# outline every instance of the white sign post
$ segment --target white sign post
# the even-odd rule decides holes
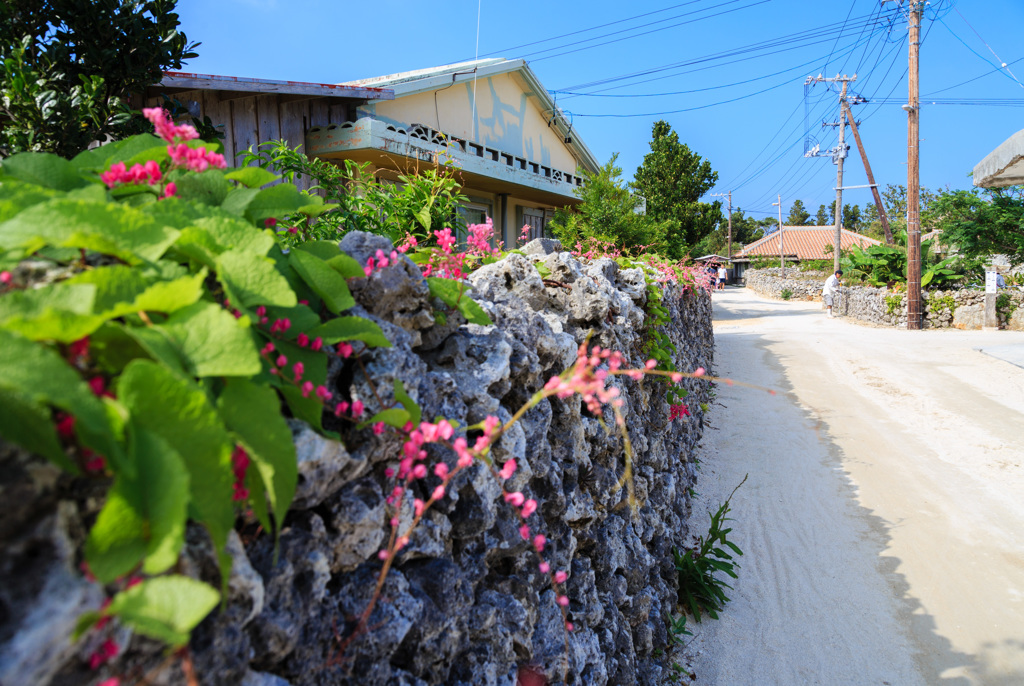
[[[986,271],[985,288],[985,309],[983,330],[994,331],[998,330],[998,317],[996,308],[997,288],[997,272],[993,271]]]
[[[986,294],[993,294],[997,293],[997,283],[998,273],[994,271],[986,271],[985,286],[985,290]]]

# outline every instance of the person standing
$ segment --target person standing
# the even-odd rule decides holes
[[[718,290],[724,290],[725,285],[728,280],[728,271],[724,265],[720,265],[717,271],[718,285]]]
[[[834,274],[827,279],[822,290],[823,300],[827,310],[827,317],[833,317],[833,297],[839,290],[841,286],[841,278],[843,274],[842,270],[837,270]]]

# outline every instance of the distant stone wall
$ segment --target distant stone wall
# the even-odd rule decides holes
[[[923,328],[935,328],[982,329],[984,321],[985,294],[983,290],[923,291],[924,305]],[[862,286],[846,286],[836,304],[838,314],[874,324],[906,328],[907,301],[905,292],[892,292],[887,289]],[[782,299],[782,292],[787,289],[792,293],[791,300],[821,301],[821,288],[828,275],[814,272],[794,272],[802,278],[791,278],[792,270],[787,270],[787,278],[783,278],[779,268],[748,270],[745,275],[746,285],[760,295],[775,299]],[[1024,292],[1013,290],[1002,290],[999,295],[997,308],[1000,328],[1024,331]]]

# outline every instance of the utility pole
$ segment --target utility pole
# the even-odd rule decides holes
[[[908,103],[902,107],[908,114],[908,150],[907,215],[907,330],[920,330],[922,326],[920,225],[919,213],[920,195],[919,169],[920,165],[919,148],[920,139],[919,65],[919,58],[921,41],[920,32],[924,6],[924,0],[882,0],[883,4],[889,1],[899,2],[901,6],[906,1],[908,6],[909,47],[908,68],[909,79]]]
[[[858,127],[848,102],[844,102],[843,106],[849,118],[849,123],[860,153],[867,177],[869,183],[884,232],[886,244],[892,245],[893,241],[891,230],[887,216],[865,149],[860,136]]]
[[[779,230],[780,252],[780,263],[782,271],[782,277],[785,278],[784,244],[784,233],[782,221],[782,214],[781,195],[778,195],[778,202],[772,204],[779,207]]]
[[[728,197],[728,229],[727,256],[731,261],[732,222],[732,211],[731,190],[727,193],[719,193],[711,194],[712,197]]]
[[[919,115],[920,111],[919,96],[919,67],[920,33],[924,3],[919,0],[910,0],[909,41],[909,100],[907,108],[908,116],[908,169],[907,202],[908,209],[907,224],[908,235],[907,248],[907,286],[908,302],[907,329],[918,330],[922,328],[921,277],[921,258],[919,208],[920,193],[919,172]]]
[[[832,150],[833,161],[837,166],[837,178],[834,223],[834,242],[833,246],[834,264],[834,272],[840,269],[842,229],[842,201],[844,162],[847,155],[848,147],[845,142],[846,115],[848,109],[846,97],[849,83],[857,80],[856,73],[851,77],[845,75],[841,76],[837,75],[833,78],[825,78],[821,76],[807,78],[804,85],[816,82],[841,83],[840,106],[840,121],[833,124],[823,123],[823,126],[839,126],[839,141],[837,147]]]

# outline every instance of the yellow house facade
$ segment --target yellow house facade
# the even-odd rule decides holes
[[[356,108],[354,120],[312,128],[305,135],[306,154],[327,159],[346,159],[368,163],[381,178],[392,178],[446,162],[454,169],[469,201],[462,211],[467,222],[478,223],[491,216],[500,239],[509,247],[516,245],[523,224],[530,226],[530,238],[542,236],[547,222],[556,208],[579,203],[572,191],[583,184],[583,170],[597,172],[599,164],[523,60],[488,59],[350,82],[341,85],[353,88],[392,90],[393,100],[366,100]]]

